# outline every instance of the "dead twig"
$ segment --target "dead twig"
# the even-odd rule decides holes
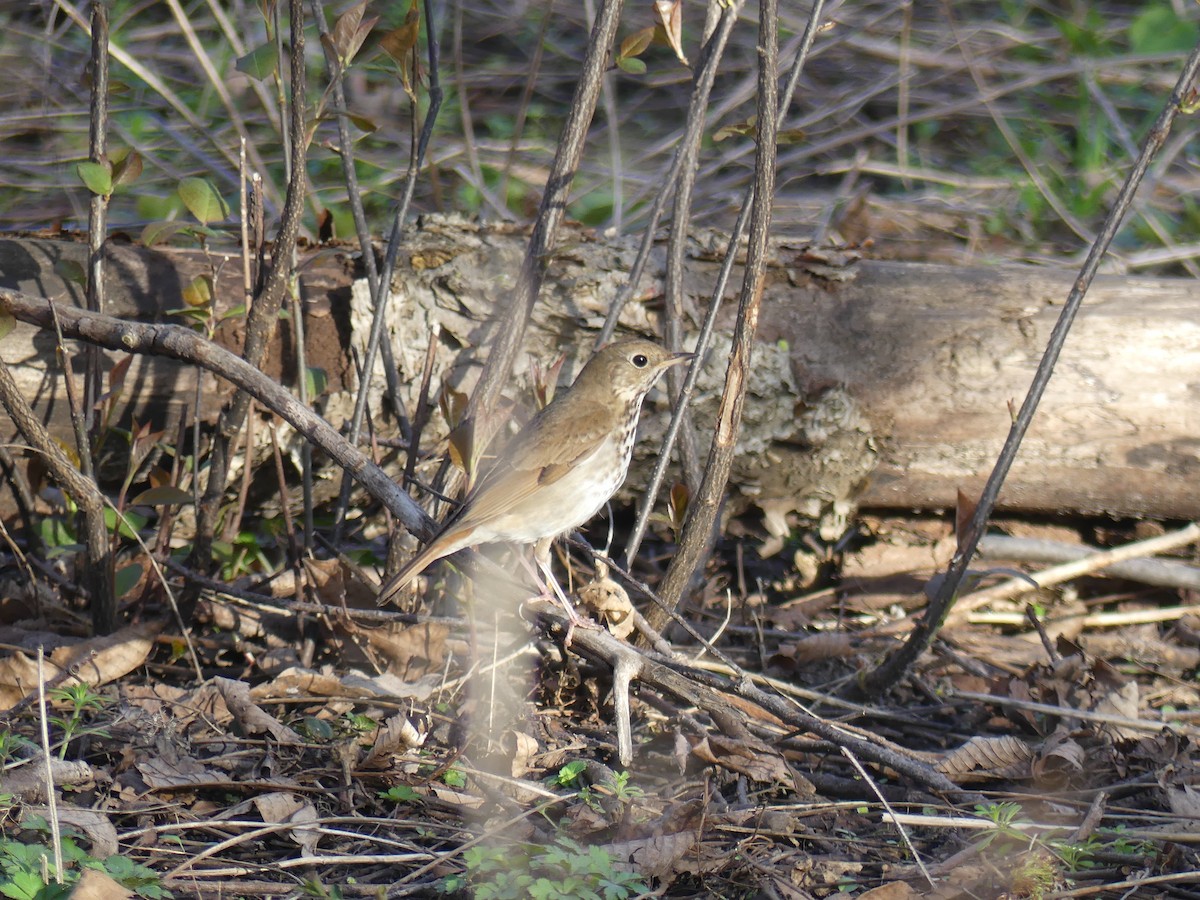
[[[351,441],[357,445],[366,411],[368,385],[373,373],[376,354],[381,352],[388,391],[397,421],[403,423],[406,417],[400,400],[399,375],[390,343],[382,340],[387,311],[391,303],[391,284],[404,225],[415,193],[417,177],[423,167],[425,155],[443,100],[443,91],[440,84],[440,45],[434,23],[432,0],[424,0],[424,15],[429,66],[429,107],[418,137],[415,130],[418,113],[416,102],[412,103],[413,139],[405,181],[404,193],[392,219],[383,265],[376,281],[370,283],[373,311],[366,352],[359,375],[360,385],[349,427]],[[348,476],[343,478],[335,518],[334,541],[340,544],[345,512],[349,500],[350,480]],[[359,230],[360,241],[365,238],[365,222]],[[368,245],[364,250],[364,256],[370,256],[374,250]],[[367,272],[375,268],[373,258]],[[419,80],[414,74],[414,85]]]
[[[989,534],[980,540],[978,551],[982,558],[1011,560],[1032,563],[1063,563],[1085,558],[1101,551],[1097,548],[1063,542]],[[1184,590],[1200,591],[1200,568],[1177,560],[1139,558],[1123,562],[1111,562],[1101,570],[1101,574],[1155,586]]]
[[[674,441],[684,421],[679,410],[686,405],[700,374],[702,360],[709,346],[717,315],[753,205],[755,187],[753,182],[746,192],[730,236],[729,246],[711,294],[711,300],[694,348],[697,358],[689,365],[687,375],[680,389],[676,410],[672,417],[650,484],[645,493],[645,500],[632,534],[626,545],[626,565],[630,566],[643,538],[654,502],[661,485]],[[783,117],[790,104],[821,19],[824,3],[820,0],[811,11],[798,53],[779,104],[779,118]],[[719,59],[725,27],[733,27],[731,22],[715,31],[711,44],[711,59]],[[642,262],[649,249],[649,235],[639,251],[638,261]],[[615,321],[615,313],[610,312],[604,327],[607,331]],[[629,293],[636,287],[637,263],[630,281]],[[650,621],[659,631],[666,623],[656,618]],[[680,145],[677,160],[680,167],[683,162],[683,144]],[[730,10],[736,19],[737,8]],[[661,211],[657,198],[654,207]],[[661,194],[662,202],[665,205],[665,194]],[[628,298],[622,293],[622,302]]]
[[[91,88],[89,126],[89,162],[101,165],[108,165],[107,148],[109,69],[109,22],[107,5],[95,3],[91,10]],[[89,205],[86,307],[95,312],[103,312],[105,308],[104,285],[104,250],[108,196],[91,192]],[[88,346],[84,348],[85,378],[83,414],[89,432],[93,426],[97,403],[101,393],[101,355],[98,347]],[[93,477],[89,443],[86,439],[78,449],[85,477]]]
[[[81,574],[91,597],[94,628],[100,629],[110,622],[115,623],[115,603],[112,561],[108,532],[104,519],[104,498],[94,481],[84,476],[49,434],[23,396],[7,365],[0,359],[0,401],[26,442],[41,454],[52,476],[83,512],[86,532],[85,542],[87,561]],[[49,301],[39,301],[49,319],[52,315]],[[97,634],[112,631],[112,624]]]
[[[655,239],[658,222],[669,196],[683,180],[683,174],[695,168],[697,149],[706,119],[713,83],[729,37],[736,22],[742,3],[737,2],[724,9],[717,27],[706,42],[689,104],[687,125],[666,172],[663,185],[655,197],[639,249],[625,286],[609,310],[597,341],[597,347],[611,339],[622,309],[636,292]],[[685,414],[700,368],[693,362],[681,383],[669,380],[675,407],[633,531],[626,545],[626,566],[631,565],[643,537],[669,462],[674,442],[680,431],[690,431],[690,421]],[[714,293],[696,351],[701,359],[708,344],[716,311],[723,298],[723,289]],[[688,223],[686,214],[682,221],[677,217],[673,234],[678,232],[686,239]],[[679,341],[681,336],[667,334],[668,346],[679,349],[671,340]],[[677,273],[674,283],[676,291],[681,289],[681,279]],[[699,483],[697,479],[695,484],[688,482],[693,494]],[[694,182],[694,171],[687,181]],[[692,470],[690,464],[685,469],[690,474]],[[690,199],[684,208],[690,210]]]

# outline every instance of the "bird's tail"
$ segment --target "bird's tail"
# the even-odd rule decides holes
[[[382,584],[376,599],[379,606],[383,606],[395,599],[408,584],[429,566],[445,554],[435,541],[426,547],[405,565],[393,576]]]

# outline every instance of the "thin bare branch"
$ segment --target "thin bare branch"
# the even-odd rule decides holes
[[[673,558],[659,592],[666,607],[652,609],[647,617],[654,630],[662,630],[669,620],[669,611],[676,608],[702,559],[718,515],[735,454],[762,297],[775,182],[776,144],[779,119],[777,70],[778,36],[777,9],[774,0],[763,0],[760,5],[758,121],[756,127],[757,154],[744,277],[730,359],[709,456],[699,491],[690,500],[678,551]],[[727,252],[731,257],[738,252],[738,242],[735,235]],[[820,3],[814,5],[814,20],[820,16]]]
[[[112,562],[107,528],[104,519],[104,498],[94,481],[81,473],[49,434],[23,396],[7,365],[0,359],[0,401],[25,441],[41,455],[54,479],[82,510],[86,532],[85,543],[88,563],[80,569],[80,579],[90,595],[94,627],[100,629],[107,623],[111,631],[116,617]],[[37,301],[44,314],[43,327],[52,327],[50,302]],[[64,309],[64,318],[70,314]]]
[[[293,251],[303,210],[306,179],[304,162],[307,148],[303,0],[290,0],[291,38],[290,52],[292,93],[290,107],[290,174],[282,221],[273,247],[270,270],[263,289],[248,312],[242,357],[254,367],[258,367],[278,324],[278,314],[288,290],[292,272]],[[222,412],[210,451],[208,484],[197,510],[197,532],[191,559],[194,566],[204,569],[211,564],[211,545],[230,466],[230,449],[235,435],[243,427],[251,397],[239,390]],[[195,591],[183,596],[182,609],[186,619],[194,607]]]
[[[492,409],[511,376],[512,367],[530,315],[539,295],[547,260],[553,248],[559,226],[565,213],[571,185],[579,165],[601,87],[603,75],[617,31],[623,0],[604,0],[591,33],[570,110],[561,135],[513,299],[501,319],[503,323],[492,344],[488,359],[470,402],[470,414],[482,419],[481,414]]]

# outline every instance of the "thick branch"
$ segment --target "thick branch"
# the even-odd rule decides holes
[[[73,308],[57,309],[63,335],[113,350],[161,356],[196,364],[226,379],[279,415],[336,461],[394,514],[409,530],[426,539],[431,536],[434,523],[392,480],[388,475],[348,442],[322,418],[300,403],[296,397],[241,358],[182,326],[133,323]],[[48,301],[0,288],[0,307],[20,321],[46,328],[53,328],[53,316]]]

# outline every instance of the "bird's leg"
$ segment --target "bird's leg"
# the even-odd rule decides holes
[[[568,619],[568,628],[564,643],[569,648],[575,627],[592,628],[597,627],[594,622],[580,615],[563,591],[552,571],[550,554],[553,538],[543,538],[535,544],[534,555],[537,566],[541,573],[543,582],[543,596],[554,597],[563,609]]]

